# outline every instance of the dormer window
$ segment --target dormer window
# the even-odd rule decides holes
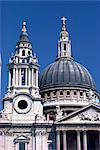
[[[22,56],[25,56],[25,50],[22,51]]]

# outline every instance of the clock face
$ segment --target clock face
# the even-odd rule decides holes
[[[14,109],[15,109],[17,113],[28,113],[30,111],[31,107],[31,98],[29,96],[25,95],[19,95],[18,97],[17,95],[14,99]]]
[[[23,110],[27,108],[28,104],[27,101],[23,100],[21,100],[18,102],[18,106],[20,109],[24,109]]]

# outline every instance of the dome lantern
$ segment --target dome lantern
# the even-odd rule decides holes
[[[71,43],[69,39],[69,35],[67,31],[66,30],[66,19],[64,16],[61,18],[62,22],[62,29],[60,33],[60,38],[58,42],[58,55],[57,59],[64,57],[71,58]]]

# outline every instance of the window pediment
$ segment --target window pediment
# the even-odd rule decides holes
[[[18,136],[18,137],[14,139],[14,143],[23,143],[21,142],[25,143],[29,143],[30,138],[24,135],[22,135]]]

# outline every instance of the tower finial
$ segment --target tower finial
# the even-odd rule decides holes
[[[22,32],[26,32],[27,31],[26,28],[26,22],[23,22],[22,28]]]
[[[61,19],[62,21],[62,31],[66,31],[66,19],[67,21],[66,17],[63,16]]]

